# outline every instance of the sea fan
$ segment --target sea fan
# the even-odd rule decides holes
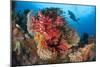
[[[49,60],[54,58],[55,55],[56,57],[56,53],[51,51],[51,49],[50,51],[45,40],[44,39],[43,35],[37,32],[36,34],[35,32],[35,36],[34,39],[37,43],[37,53],[39,57],[43,60]]]
[[[38,48],[37,53],[39,55],[40,59],[45,60],[54,60],[56,58],[57,54],[56,52],[53,52],[47,48]]]

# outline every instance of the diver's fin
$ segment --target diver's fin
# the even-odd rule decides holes
[[[79,22],[77,22],[81,19],[79,18],[78,17],[76,23],[79,24]]]

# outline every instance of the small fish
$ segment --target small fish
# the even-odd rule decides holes
[[[76,18],[74,13],[72,11],[68,10],[68,14],[69,14],[71,19],[76,22],[78,22],[79,18]]]

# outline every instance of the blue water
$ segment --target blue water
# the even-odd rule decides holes
[[[16,7],[15,8],[16,12],[21,11],[27,9],[33,10],[33,12],[36,12],[41,9],[45,8],[49,7],[47,8],[52,7],[56,7],[57,9],[57,7],[62,9],[65,13],[64,15],[66,16],[66,19],[69,25],[73,27],[80,35],[85,32],[89,34],[90,35],[96,35],[96,7],[95,6],[91,6],[87,5],[89,6],[83,5],[78,5],[64,4],[58,4],[48,3],[44,3],[30,2],[25,2],[23,1],[19,2],[21,1],[16,1]],[[68,10],[72,11],[77,19],[78,18],[79,18],[78,22],[73,21],[70,17],[69,17]]]

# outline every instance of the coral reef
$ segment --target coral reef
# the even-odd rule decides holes
[[[21,14],[16,14],[15,16],[13,11],[13,16],[12,20],[13,24],[12,29],[12,64],[15,65],[23,65],[40,64],[54,63],[71,62],[77,62],[88,61],[95,58],[95,50],[93,50],[95,45],[95,37],[91,37],[87,35],[89,34],[84,33],[82,39],[78,34],[78,32],[77,32],[67,24],[69,22],[66,22],[65,17],[63,15],[64,12],[61,9],[57,8],[44,8],[46,9],[41,9],[41,10],[36,13],[38,14],[34,14],[34,11],[28,10],[23,11],[23,13]],[[84,45],[82,48],[81,45]]]

